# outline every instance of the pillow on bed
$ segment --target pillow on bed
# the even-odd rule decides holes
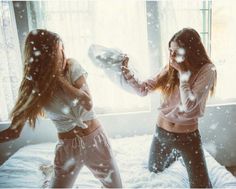
[[[152,135],[145,135],[141,136],[137,136],[115,139],[110,140],[116,160],[119,167],[124,187],[131,188],[185,188],[189,188],[188,176],[185,167],[181,158],[161,173],[158,174],[150,173],[147,168],[147,163],[150,144],[152,139]],[[22,187],[27,188],[44,188],[48,186],[52,172],[52,163],[54,156],[55,143],[45,143],[40,144],[27,146],[21,149],[17,152],[0,167],[0,187],[3,188],[14,187],[18,188]],[[226,188],[236,188],[236,181],[235,177],[215,160],[210,154],[205,151],[206,160],[211,181],[212,181],[213,187]],[[74,187],[98,188],[102,185],[100,183],[85,166],[83,167],[75,183]]]

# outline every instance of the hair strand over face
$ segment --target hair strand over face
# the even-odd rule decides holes
[[[43,115],[43,107],[48,104],[57,88],[56,71],[57,73],[56,65],[58,60],[57,53],[58,49],[58,45],[61,40],[59,36],[55,33],[45,30],[41,29],[37,29],[30,32],[27,37],[25,41],[24,54],[24,65],[23,78],[20,85],[18,96],[16,103],[11,112],[10,116],[12,120],[11,127],[14,128],[21,127],[28,120],[31,127],[35,127],[36,120],[39,115]]]

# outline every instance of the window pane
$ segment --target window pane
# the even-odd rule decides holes
[[[22,75],[22,65],[20,53],[19,41],[17,36],[17,32],[15,22],[12,2],[6,1],[0,1],[0,15],[1,13],[0,22],[0,62],[1,60],[0,67],[0,121],[4,121],[8,120],[8,115],[12,108],[17,97],[18,89]]]
[[[143,74],[142,79],[149,75],[149,69],[147,35],[146,10],[145,1],[138,1],[134,0],[126,1],[86,1],[45,1],[43,2],[45,21],[45,27],[49,30],[56,32],[61,36],[65,44],[66,56],[78,59],[81,64],[89,73],[88,82],[93,96],[95,107],[98,113],[105,113],[135,111],[145,111],[149,110],[149,97],[141,98],[139,96],[130,94],[121,89],[113,84],[102,71],[97,68],[91,63],[87,56],[89,46],[93,43],[99,44],[104,46],[117,48],[128,54],[130,57],[130,63]]]
[[[203,33],[203,15],[201,10],[203,5],[202,6],[202,1],[195,1],[181,0],[181,4],[179,1],[171,0],[167,0],[169,1],[160,1],[158,2],[158,6],[160,25],[161,39],[162,61],[164,65],[168,63],[169,52],[168,49],[168,43],[171,38],[175,33],[183,28],[188,27],[190,27],[196,29],[199,33]]]
[[[216,98],[220,101],[227,102],[231,102],[236,100],[236,85],[233,84],[235,75],[236,66],[235,62],[236,58],[236,48],[235,43],[236,39],[235,30],[236,17],[235,10],[236,3],[232,0],[225,1],[213,1],[212,14],[212,38],[211,42],[212,46],[212,56],[213,60],[217,67],[218,76],[217,85]]]

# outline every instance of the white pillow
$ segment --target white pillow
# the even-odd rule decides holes
[[[124,78],[121,71],[122,61],[123,61],[126,54],[121,51],[122,50],[111,48],[107,48],[103,46],[94,44],[89,47],[88,54],[89,58],[90,58],[92,63],[97,67],[103,69],[104,72],[113,83],[128,92],[132,94],[136,94],[135,90],[132,88]],[[138,77],[138,73],[137,72],[136,73],[134,68],[129,68],[135,73],[135,77]]]

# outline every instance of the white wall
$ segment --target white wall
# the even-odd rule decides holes
[[[210,153],[215,157],[217,161],[226,166],[236,166],[236,147],[235,149],[236,143],[236,104],[229,104],[227,105],[211,106],[207,107],[204,117],[200,119],[200,130],[203,142]]]

